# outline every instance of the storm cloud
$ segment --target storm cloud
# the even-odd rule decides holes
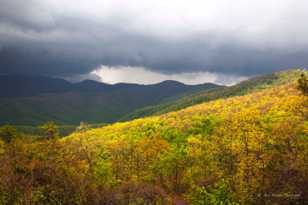
[[[68,1],[54,0],[0,0],[0,74],[18,73],[67,77],[86,75],[104,66],[115,69],[126,67],[136,68],[136,76],[139,68],[166,76],[170,76],[181,73],[215,73],[224,76],[250,76],[293,67],[304,67],[308,65],[308,2],[304,0],[267,0],[249,1],[245,0],[231,1],[225,0],[211,1],[207,0],[193,1],[152,1],[134,0],[130,1],[112,0]]]

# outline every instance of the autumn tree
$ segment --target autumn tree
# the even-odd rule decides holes
[[[84,132],[90,129],[90,126],[87,122],[81,121],[79,125],[76,129],[77,132]]]
[[[59,129],[57,125],[53,122],[52,121],[48,122],[42,125],[40,128],[43,129],[46,134],[47,138],[50,139],[57,137],[58,137],[59,133]]]
[[[298,80],[298,87],[302,92],[304,95],[308,95],[308,80],[305,74],[303,72]]]
[[[221,180],[213,187],[209,188],[203,187],[196,187],[190,198],[193,205],[239,205],[239,203],[235,201],[230,188],[226,182],[224,181],[226,180]]]
[[[17,137],[18,133],[15,127],[14,127],[10,125],[5,125],[1,127],[0,128],[0,138],[2,138],[5,142],[9,143],[13,138]]]

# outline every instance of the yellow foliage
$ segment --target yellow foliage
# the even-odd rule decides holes
[[[130,179],[152,181],[177,192],[181,187],[194,186],[209,178],[227,178],[238,195],[238,199],[244,203],[249,203],[256,192],[260,194],[266,191],[284,192],[292,190],[303,191],[300,187],[295,188],[291,185],[281,186],[279,190],[271,190],[271,186],[277,182],[274,177],[281,177],[285,170],[297,170],[297,172],[302,173],[301,177],[307,176],[307,168],[303,168],[308,158],[303,154],[307,152],[307,118],[308,114],[307,97],[302,95],[296,88],[295,84],[291,83],[275,87],[243,96],[226,99],[222,99],[190,107],[183,110],[155,117],[150,117],[129,122],[119,123],[88,131],[84,137],[89,138],[89,144],[100,144],[107,147],[111,156],[111,162],[114,172],[122,176],[122,180]],[[70,136],[65,140],[75,140],[81,136],[77,133]],[[151,167],[160,167],[160,171],[153,171]]]
[[[215,193],[226,194],[226,190],[217,190],[217,184],[223,183],[220,187],[232,191],[230,198],[241,204],[285,204],[300,203],[307,199],[308,193],[306,188],[308,176],[308,98],[297,90],[294,82],[290,83],[255,92],[248,95],[216,100],[159,116],[118,123],[82,132],[77,132],[52,144],[48,144],[47,150],[52,150],[56,153],[55,157],[49,151],[37,150],[43,148],[37,144],[29,145],[18,144],[18,151],[27,153],[29,149],[40,156],[30,161],[25,167],[30,172],[36,169],[42,161],[38,160],[45,156],[47,162],[54,160],[62,162],[58,169],[75,180],[79,178],[85,183],[89,180],[88,188],[103,187],[114,191],[117,199],[122,197],[129,200],[119,204],[167,204],[161,198],[174,198],[178,197],[188,201],[195,195],[194,191],[201,187],[204,193]],[[300,198],[279,198],[274,195],[287,193],[299,194]],[[0,140],[0,154],[3,146]],[[130,200],[135,197],[135,202]]]

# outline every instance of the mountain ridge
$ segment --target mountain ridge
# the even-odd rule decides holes
[[[101,123],[113,123],[119,121],[124,121],[154,115],[158,115],[173,111],[179,110],[193,105],[218,99],[244,95],[255,90],[261,90],[275,85],[280,84],[297,79],[302,72],[308,72],[304,69],[290,69],[288,70],[256,77],[243,81],[233,86],[221,86],[209,83],[197,85],[188,85],[175,81],[169,80],[154,84],[148,85],[121,83],[111,85],[89,80],[77,83],[73,83],[60,79],[55,79],[54,87],[50,86],[46,86],[46,78],[43,78],[39,81],[43,86],[38,87],[40,90],[30,89],[30,95],[25,95],[23,91],[12,97],[0,97],[0,124],[7,124],[36,126],[47,121],[54,121],[61,125],[78,125],[82,120],[92,124]],[[24,90],[32,86],[28,84],[23,86]],[[0,90],[5,90],[6,88],[2,86]],[[10,94],[13,90],[6,90]],[[59,88],[59,84],[64,86]],[[4,94],[0,91],[0,96]]]
[[[129,84],[127,83],[109,84],[88,80],[77,83],[71,83],[65,80],[55,78],[18,75],[20,76],[0,76],[0,124],[35,125],[41,124],[47,121],[54,121],[60,124],[79,124],[80,121],[86,121],[90,123],[107,123],[114,122],[123,116],[141,107],[157,104],[170,98],[176,99],[184,95],[202,90],[217,88],[221,86],[209,83],[198,85],[186,85],[182,83],[174,81],[165,81],[150,85]]]
[[[64,79],[60,78],[43,76],[38,76],[22,75],[17,74],[13,75],[0,75],[0,97],[26,97],[33,96],[45,93],[52,93],[75,92],[90,92],[88,91],[97,92],[107,92],[112,91],[116,89],[143,87],[177,86],[186,87],[214,86],[219,86],[213,83],[206,83],[194,85],[190,85],[177,81],[171,80],[167,80],[152,84],[144,85],[146,84],[128,83],[121,83],[111,84],[88,79],[78,82],[73,83]]]

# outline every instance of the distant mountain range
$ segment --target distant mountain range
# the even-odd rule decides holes
[[[215,89],[224,87],[210,83],[196,85],[188,85],[175,81],[164,81],[160,83],[149,85],[145,85],[122,83],[112,85],[90,80],[86,80],[79,83],[72,83],[62,79],[39,76],[9,75],[0,75],[0,124],[4,124],[8,123],[18,125],[37,125],[51,120],[61,124],[77,124],[81,121],[86,121],[90,123],[114,122],[135,111],[144,107],[150,106],[166,102],[170,102],[185,96],[202,91]]]

